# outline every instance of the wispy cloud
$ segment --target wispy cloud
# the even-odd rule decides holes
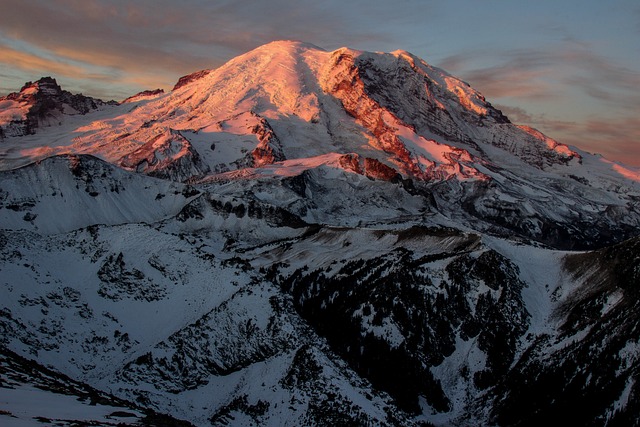
[[[384,40],[388,37],[380,27],[366,29],[352,20],[357,14],[351,13],[359,1],[340,7],[334,7],[340,2],[293,2],[282,0],[262,1],[190,1],[177,3],[169,0],[142,0],[134,2],[115,0],[105,2],[78,0],[5,0],[0,25],[8,36],[28,42],[45,49],[58,50],[63,47],[73,52],[93,53],[96,60],[102,54],[102,65],[108,61],[128,69],[139,64],[158,65],[162,68],[184,72],[186,67],[191,71],[195,65],[210,67],[218,65],[221,61],[275,39],[304,37],[315,43],[341,46],[344,40]],[[360,2],[370,10],[379,7]]]
[[[635,115],[633,110],[622,116],[608,117],[589,117],[584,120],[574,121],[559,120],[543,114],[531,114],[522,108],[496,104],[496,107],[500,109],[515,123],[530,125],[542,131],[560,142],[578,147],[588,152],[602,154],[607,158],[631,165],[640,166],[640,116]]]
[[[587,149],[591,149],[595,152],[599,152],[604,154],[612,159],[633,165],[640,166],[640,117],[636,115],[612,120],[608,119],[598,119],[592,118],[585,123],[584,127],[586,138],[576,139],[575,144],[580,144]]]
[[[91,94],[104,98],[124,98],[128,96],[138,87],[159,87],[166,83],[166,80],[152,74],[139,73],[123,74],[117,69],[106,64],[102,67],[100,62],[93,62],[89,56],[68,54],[63,49],[57,54],[50,52],[43,52],[35,48],[28,49],[32,51],[18,50],[4,44],[0,41],[0,67],[5,68],[9,71],[3,74],[3,82],[17,81],[16,75],[22,76],[15,86],[5,85],[0,93],[7,93],[18,90],[25,81],[25,74],[31,80],[47,75],[53,76],[62,82],[74,82],[73,84],[64,88]]]
[[[57,75],[68,76],[81,76],[86,74],[86,70],[79,66],[66,63],[56,60],[47,59],[27,52],[17,50],[0,44],[0,62],[2,62],[28,72],[47,70]]]
[[[585,50],[563,51],[563,60],[573,66],[576,74],[564,76],[564,82],[572,86],[577,87],[593,98],[609,102],[618,102],[622,97],[640,106],[640,94],[637,90],[640,86],[640,72],[628,69],[590,51]]]
[[[439,65],[462,77],[496,104],[514,122],[532,125],[562,142],[580,147],[588,151],[600,153],[612,159],[640,166],[640,118],[637,114],[640,109],[640,73],[595,52],[588,43],[577,41],[567,37],[564,42],[550,49],[523,49],[498,52],[475,51],[448,57]],[[530,111],[544,111],[546,106],[546,114],[535,114]],[[476,65],[486,63],[489,55],[492,65]]]
[[[397,7],[369,3],[361,0],[347,3],[331,0],[326,2],[275,0],[269,2],[230,0],[222,1],[194,0],[179,2],[168,0],[141,0],[134,2],[126,0],[95,1],[77,0],[4,0],[0,21],[0,38],[9,41],[8,45],[21,45],[30,51],[32,64],[38,58],[48,60],[51,72],[69,75],[74,72],[67,64],[82,65],[76,71],[81,75],[85,68],[95,67],[109,70],[105,77],[114,85],[143,79],[150,80],[154,86],[170,88],[180,76],[200,69],[217,67],[231,58],[270,41],[280,39],[296,39],[313,42],[328,48],[341,47],[347,39],[351,45],[360,43],[383,44],[392,39],[384,29],[385,22],[399,16]],[[4,59],[5,67],[16,66],[8,59]],[[24,57],[20,66],[30,68]],[[371,25],[374,16],[381,25]],[[62,64],[54,64],[56,56]],[[366,16],[368,21],[358,22]],[[140,88],[150,88],[149,83]]]
[[[503,52],[493,52],[495,65],[480,67],[474,66],[488,53],[478,51],[455,55],[444,59],[440,65],[464,78],[490,98],[515,97],[526,99],[552,99],[560,96],[559,87],[569,88],[582,91],[586,95],[599,101],[622,103],[631,106],[640,106],[640,96],[638,90],[640,86],[640,73],[618,64],[593,52],[585,43],[568,40],[559,47],[545,50],[529,49],[511,50]]]
[[[539,100],[555,98],[556,94],[548,79],[553,73],[554,58],[550,57],[546,51],[524,50],[514,50],[503,52],[487,52],[478,50],[454,55],[446,58],[438,65],[443,68],[463,78],[476,88],[492,99],[507,97],[526,98]],[[488,54],[495,57],[490,66],[478,66],[477,64],[485,61]]]
[[[183,27],[173,26],[167,16],[173,16],[171,8],[167,9],[149,7],[147,11],[118,1],[106,3],[64,0],[38,1],[32,0],[7,0],[8,5],[0,16],[0,26],[7,37],[33,45],[37,48],[100,66],[109,66],[131,71],[161,64],[160,69],[170,69],[176,71],[186,63],[204,60],[188,50],[180,51],[177,45],[172,46],[170,40],[178,40],[189,32],[181,28],[189,28],[189,22],[185,20]]]

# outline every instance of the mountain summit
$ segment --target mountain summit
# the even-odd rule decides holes
[[[455,175],[461,178],[483,177],[472,164],[487,158],[483,145],[501,147],[538,168],[580,160],[580,155],[564,146],[531,130],[511,125],[508,120],[465,83],[405,52],[399,51],[389,54],[360,52],[345,48],[330,52],[300,42],[273,42],[236,58],[219,68],[182,79],[173,92],[128,115],[124,126],[107,127],[94,134],[95,139],[118,139],[118,153],[104,153],[113,159],[137,148],[140,140],[150,140],[149,135],[173,129],[182,132],[248,134],[267,133],[265,122],[271,126],[277,140],[262,140],[245,157],[212,159],[208,163],[210,169],[236,169],[243,166],[258,166],[279,161],[330,154],[357,154],[361,162],[368,157],[386,164],[405,176],[423,180],[444,179]],[[149,124],[149,116],[158,118]]]
[[[0,380],[12,386],[1,393],[14,396],[34,387],[53,402],[62,387],[74,395],[102,396],[112,407],[133,408],[139,418],[163,413],[199,425],[540,425],[570,418],[577,425],[637,425],[640,403],[639,297],[640,174],[636,170],[562,144],[529,127],[514,124],[468,84],[405,51],[375,53],[343,48],[330,52],[304,42],[278,41],[259,47],[215,69],[197,71],[179,79],[171,92],[145,91],[114,104],[67,93],[52,78],[43,78],[0,100]],[[87,420],[80,415],[54,415],[34,406],[29,413],[55,423]],[[1,410],[0,417],[28,417],[17,405]],[[122,411],[104,414],[96,408],[94,419],[123,418]],[[60,372],[48,374],[45,368],[26,369],[29,363],[45,365]]]

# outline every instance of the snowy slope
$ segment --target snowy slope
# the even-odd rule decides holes
[[[0,221],[5,229],[19,230],[24,229],[46,234],[65,232],[96,224],[112,225],[136,222],[153,222],[178,213],[187,202],[198,194],[197,190],[178,184],[128,173],[91,156],[58,156],[14,170],[0,172],[2,183],[0,187]]]
[[[187,427],[189,423],[139,407],[73,380],[66,376],[41,366],[33,361],[2,348],[0,356],[0,378],[2,379],[0,389],[0,400],[2,407],[0,418],[3,426],[11,427],[24,426],[40,426],[47,424],[60,426],[85,425],[116,426],[157,425],[163,423]]]
[[[238,420],[239,424],[270,422],[278,424],[286,420],[294,424],[314,424],[332,419],[372,420],[393,417],[410,424],[405,415],[393,407],[388,396],[377,391],[353,373],[297,315],[288,298],[237,255],[226,249],[233,241],[234,222],[249,221],[248,227],[265,228],[265,219],[252,219],[219,209],[219,226],[191,234],[197,216],[192,209],[154,226],[135,224],[116,226],[96,226],[47,237],[24,231],[4,231],[2,237],[2,309],[0,320],[3,329],[2,344],[99,389],[107,390],[137,403],[204,426],[209,418]],[[321,370],[310,377],[307,369]]]

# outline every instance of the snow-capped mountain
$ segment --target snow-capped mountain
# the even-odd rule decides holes
[[[344,48],[330,52],[299,42],[273,42],[236,58],[217,69],[200,71],[181,78],[171,92],[145,91],[116,105],[69,94],[47,77],[0,100],[0,266],[0,337],[3,347],[57,370],[92,387],[198,425],[421,425],[534,425],[572,414],[579,424],[635,424],[639,413],[636,285],[640,215],[640,172],[557,142],[534,129],[514,124],[468,84],[404,51],[373,53]],[[46,115],[38,105],[51,98],[57,101]],[[589,400],[586,410],[578,396]]]
[[[519,236],[561,248],[591,248],[633,236],[638,225],[639,172],[561,144],[528,127],[514,125],[466,83],[401,50],[388,54],[353,51],[346,48],[331,52],[297,42],[273,42],[241,56],[216,69],[183,77],[172,92],[147,91],[120,105],[110,105],[78,122],[76,117],[61,126],[42,129],[36,137],[8,138],[3,142],[2,167],[11,169],[58,153],[92,154],[123,168],[181,182],[211,182],[247,180],[256,183],[274,179],[287,183],[291,177],[303,185],[309,174],[322,174],[324,179],[368,183],[369,179],[399,182],[403,195],[388,201],[396,206],[381,206],[391,216],[424,216],[425,211],[441,214],[475,230]],[[301,195],[293,212],[309,221],[354,226],[360,221],[377,221],[380,213],[367,215],[336,215],[344,201],[321,203]],[[354,197],[369,201],[369,196],[356,185]]]

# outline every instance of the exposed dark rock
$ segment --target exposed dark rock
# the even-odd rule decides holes
[[[401,179],[401,175],[393,168],[384,164],[377,160],[369,158],[364,158],[364,174],[368,177],[381,180],[390,181],[394,180]]]
[[[635,337],[640,329],[639,269],[640,263],[640,240],[634,239],[609,248],[589,253],[567,256],[565,266],[582,284],[561,306],[556,314],[561,323],[561,334],[556,337],[541,335],[514,366],[499,380],[498,385],[491,393],[493,405],[491,411],[493,421],[501,425],[542,425],[566,418],[578,425],[621,425],[637,426],[640,409],[640,367],[638,363]],[[487,406],[486,400],[476,406]]]
[[[164,90],[162,89],[157,89],[153,90],[145,90],[123,100],[122,103],[126,103],[129,102],[143,98],[150,97],[162,94],[164,94]]]
[[[374,385],[390,393],[402,408],[416,411],[418,395],[425,396],[430,405],[440,411],[448,411],[449,404],[440,386],[426,367],[438,365],[453,352],[456,332],[460,330],[467,339],[479,336],[479,347],[488,354],[488,367],[479,380],[488,386],[506,371],[515,354],[517,342],[526,329],[529,316],[520,297],[520,292],[523,285],[517,277],[517,268],[506,259],[493,252],[486,252],[477,259],[463,256],[455,259],[448,270],[452,281],[451,285],[445,284],[446,293],[433,295],[421,290],[432,286],[429,279],[418,274],[410,252],[400,251],[388,256],[366,261],[360,260],[347,262],[336,274],[328,276],[322,271],[305,272],[300,269],[283,282],[283,288],[291,292],[300,312],[331,344],[335,351],[342,355],[356,371],[368,378]],[[475,307],[468,304],[467,295],[478,291],[481,283],[488,283],[501,293],[498,299],[481,293]],[[398,343],[372,333],[369,327],[391,325],[399,330],[402,341]]]
[[[201,70],[181,77],[171,90],[174,91],[192,82],[200,79],[208,75],[212,70]]]
[[[152,176],[179,182],[184,182],[205,174],[209,171],[209,167],[202,161],[197,151],[193,149],[190,142],[178,131],[171,130],[158,135],[132,152],[122,157],[118,163],[124,168],[138,172],[146,173]]]
[[[256,134],[259,142],[257,147],[251,152],[253,166],[258,167],[276,162],[285,160],[281,143],[266,119],[260,117],[260,122],[252,129],[252,133]]]

